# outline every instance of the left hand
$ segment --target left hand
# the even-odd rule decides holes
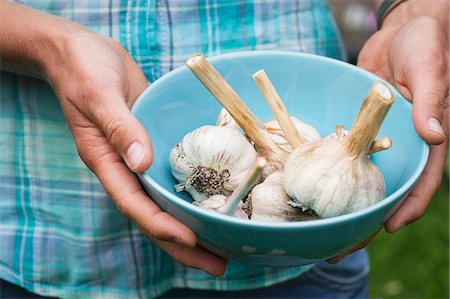
[[[401,25],[397,25],[405,15],[395,15],[397,7],[388,16],[383,27],[368,40],[361,51],[358,60],[358,66],[366,69],[385,79],[395,86],[403,96],[412,102],[412,114],[413,122],[417,132],[423,140],[430,144],[430,153],[428,162],[420,178],[401,206],[384,225],[386,231],[392,233],[421,217],[440,185],[445,164],[449,132],[449,66],[448,32],[445,23],[428,16],[419,16]],[[350,250],[329,260],[330,263],[336,263],[350,253],[365,247],[375,236],[378,230],[366,240]],[[408,1],[401,5],[403,10],[407,9]],[[415,5],[414,0],[409,5]],[[400,9],[398,14],[403,13]]]

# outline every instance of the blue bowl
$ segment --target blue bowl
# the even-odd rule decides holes
[[[192,205],[189,194],[175,193],[173,186],[176,182],[171,173],[169,162],[169,153],[172,147],[181,140],[184,135],[202,125],[214,124],[221,106],[186,67],[181,67],[160,78],[144,91],[131,110],[146,129],[153,143],[154,161],[150,169],[138,176],[147,193],[161,208],[191,228],[198,236],[200,245],[217,254],[236,261],[261,266],[290,266],[310,264],[337,255],[369,237],[395,211],[419,177],[427,161],[430,147],[417,136],[411,118],[411,104],[395,91],[396,99],[381,128],[378,137],[390,136],[394,142],[391,149],[373,155],[372,159],[384,175],[388,197],[380,202],[365,209],[338,217],[301,222],[279,223],[246,221],[206,210]],[[254,51],[230,54],[214,57],[209,60],[232,86],[257,117],[264,121],[272,117],[272,113],[252,79],[251,75],[262,68],[266,71],[291,114],[312,125],[324,136],[331,133],[336,124],[343,124],[349,129],[372,83],[380,78],[368,72],[344,62],[319,56],[288,52],[272,51]]]

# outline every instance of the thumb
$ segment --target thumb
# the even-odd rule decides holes
[[[146,131],[139,121],[134,117],[123,99],[116,95],[115,98],[110,97],[106,103],[97,109],[93,116],[93,120],[103,132],[113,147],[121,156],[129,168],[134,172],[141,173],[148,169],[152,161],[153,156],[151,144],[149,137]]]
[[[448,84],[447,79],[446,64],[434,64],[424,65],[422,69],[414,72],[410,72],[406,79],[407,85],[412,94],[412,117],[414,125],[418,133],[427,143],[435,145],[443,143],[446,139],[446,134],[443,128],[443,119],[445,103],[448,99]]]

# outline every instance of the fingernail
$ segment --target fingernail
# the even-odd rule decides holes
[[[144,158],[145,154],[145,152],[143,147],[140,143],[136,142],[133,142],[129,147],[127,151],[125,161],[130,169],[134,170],[135,169],[140,165]]]
[[[431,116],[428,120],[428,126],[430,130],[444,137],[445,137],[445,134],[442,127],[440,123],[436,118],[432,117]]]

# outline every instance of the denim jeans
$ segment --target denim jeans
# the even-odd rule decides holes
[[[206,299],[211,298],[281,298],[328,298],[332,299],[343,298],[368,298],[368,280],[369,264],[367,252],[364,248],[348,256],[336,264],[330,264],[326,262],[322,262],[313,268],[298,277],[282,283],[260,289],[236,291],[217,291],[186,289],[173,289],[159,297],[162,298],[202,298]]]
[[[231,291],[217,291],[186,289],[173,289],[162,295],[160,298],[203,298],[207,299],[214,298],[304,298],[368,298],[368,271],[369,269],[367,251],[361,250],[348,256],[337,264],[332,265],[325,262],[320,263],[315,267],[294,279],[268,287],[253,290]],[[19,287],[0,280],[0,298],[5,299],[13,299],[25,298],[29,299],[40,298],[47,298],[29,292]]]

